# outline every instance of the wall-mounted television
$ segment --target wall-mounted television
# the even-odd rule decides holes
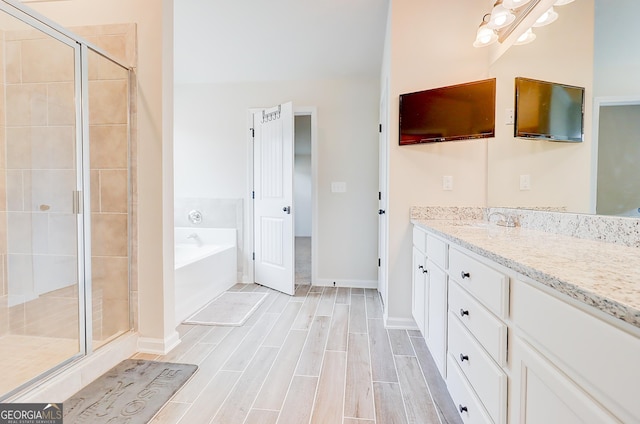
[[[404,94],[400,95],[399,128],[399,144],[402,145],[493,137],[495,136],[495,104],[496,82],[495,78],[479,81]]]
[[[514,133],[515,137],[541,139],[554,141],[575,142],[582,142],[584,138],[584,101],[585,89],[581,87],[519,77],[515,78],[515,124]]]

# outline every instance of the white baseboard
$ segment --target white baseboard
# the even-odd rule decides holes
[[[137,351],[141,353],[146,353],[160,355],[165,355],[178,345],[181,341],[178,333],[179,332],[175,331],[165,339],[139,337],[138,342],[138,346]]]
[[[43,381],[9,399],[10,402],[31,403],[55,403],[62,402],[125,359],[130,358],[136,351],[138,337],[137,333],[129,332],[108,343],[90,355],[82,358],[57,372]]]
[[[390,329],[419,330],[413,318],[388,317],[386,316],[384,322],[385,328]]]
[[[335,287],[365,288],[372,289],[377,289],[378,284],[378,280],[340,280],[322,279],[318,279],[314,281],[313,280],[312,285],[317,286],[329,287],[333,287],[335,282]]]

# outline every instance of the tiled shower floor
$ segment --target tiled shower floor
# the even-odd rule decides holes
[[[7,335],[0,338],[0,367],[3,371],[3,375],[0,381],[0,394],[6,393],[23,383],[35,377],[57,365],[79,352],[78,340],[71,339],[16,335]]]

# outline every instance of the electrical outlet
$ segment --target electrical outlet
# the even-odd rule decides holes
[[[453,190],[453,176],[443,176],[442,181],[442,186],[443,190],[449,191]]]
[[[530,190],[531,188],[531,176],[527,174],[525,175],[520,175],[520,189],[521,191]]]
[[[513,108],[507,108],[505,111],[505,125],[513,125],[515,122],[515,113]]]
[[[331,192],[334,193],[343,193],[347,191],[346,182],[332,182],[331,185]]]

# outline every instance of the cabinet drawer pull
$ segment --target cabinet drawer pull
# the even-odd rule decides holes
[[[460,405],[459,404],[459,409],[460,413],[467,412],[468,410],[466,406]]]
[[[424,274],[427,274],[428,273],[428,269],[424,268],[423,271]]]
[[[465,355],[461,353],[460,356],[460,361],[463,362],[466,360],[468,361],[469,360],[469,356],[467,355]]]
[[[470,274],[469,272],[461,271],[461,277],[462,279],[469,278],[470,278]]]
[[[465,310],[461,308],[460,311],[460,316],[463,317],[466,315],[469,316],[469,311],[467,310]]]
[[[419,269],[424,269],[423,265],[419,265],[418,268]]]

